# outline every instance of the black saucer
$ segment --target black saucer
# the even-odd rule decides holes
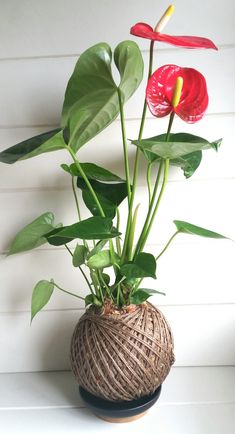
[[[146,396],[136,400],[131,401],[127,401],[113,402],[100,398],[92,394],[80,386],[79,389],[81,397],[84,402],[89,409],[99,417],[108,421],[113,422],[125,422],[129,420],[133,420],[138,418],[141,414],[146,412],[150,407],[152,407],[159,397],[161,392],[161,384],[152,395]]]

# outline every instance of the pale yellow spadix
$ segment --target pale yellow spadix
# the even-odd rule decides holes
[[[166,25],[171,17],[171,16],[173,13],[175,8],[174,5],[170,5],[165,12],[157,24],[154,30],[156,32],[162,32],[163,29]]]
[[[176,107],[179,103],[181,95],[183,84],[183,79],[180,75],[176,80],[173,92],[173,95],[171,103],[174,109]]]

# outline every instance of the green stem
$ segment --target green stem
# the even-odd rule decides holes
[[[82,168],[80,163],[72,149],[68,146],[67,147],[67,148],[71,156],[86,184],[96,204],[101,216],[105,218],[105,214],[100,203],[94,190],[90,182]]]
[[[149,162],[151,163],[148,163],[147,174],[147,181],[148,193],[149,201],[149,205],[150,207],[151,199],[151,171],[153,162]]]
[[[81,215],[79,205],[77,196],[74,182],[74,177],[72,174],[72,188],[75,201],[77,210],[78,216],[79,221],[81,221]]]
[[[107,292],[110,299],[110,300],[114,301],[114,300],[109,287],[105,281],[102,275],[102,273],[103,272],[99,271],[99,277],[101,281]]]
[[[156,196],[160,181],[161,177],[162,170],[163,166],[163,160],[161,160],[159,167],[157,176],[151,200],[147,215],[143,226],[142,231],[139,237],[138,243],[137,243],[134,256],[135,259],[138,253],[139,253],[142,242],[145,237],[147,230],[148,225],[150,220],[152,211],[153,209]]]
[[[176,231],[169,240],[162,251],[160,253],[155,259],[156,259],[156,261],[160,258],[167,249],[175,237],[179,232],[180,231]]]
[[[94,292],[92,287],[86,275],[81,267],[82,266],[78,266],[78,267],[84,278],[92,294],[94,295]],[[73,254],[72,252],[66,244],[65,245],[65,246],[68,251],[73,258]]]
[[[150,221],[146,230],[142,241],[139,248],[139,252],[141,252],[143,249],[147,240],[149,234],[154,220],[160,204],[165,188],[167,182],[169,169],[169,159],[166,159],[165,161],[165,165],[163,181],[162,185],[157,202],[156,203],[154,210],[151,217]]]
[[[121,245],[119,237],[116,237],[116,247],[118,255],[121,256]],[[117,230],[119,233],[120,223],[120,213],[118,207],[116,212],[117,214]]]
[[[118,89],[118,94],[120,113],[121,127],[122,133],[122,137],[123,145],[124,157],[125,171],[127,186],[128,200],[128,204],[130,207],[131,189],[130,175],[129,164],[127,147],[127,143],[125,125],[125,121],[123,108],[122,97],[120,89]]]
[[[62,288],[57,284],[54,282],[53,283],[55,287],[56,287],[63,292],[73,296],[82,300],[84,300],[86,299],[82,297],[68,291]]]
[[[137,148],[135,158],[135,159],[132,188],[131,197],[129,208],[128,218],[127,223],[125,236],[122,255],[121,262],[122,263],[125,261],[127,252],[129,235],[131,227],[132,221],[132,213],[135,195],[137,179],[139,167],[140,152],[140,148],[138,146]],[[147,106],[146,97],[144,100],[143,110],[140,127],[139,131],[138,140],[141,140],[143,132],[146,115]],[[152,73],[153,55],[153,53],[154,41],[151,41],[150,46],[149,60],[148,79],[149,79]]]

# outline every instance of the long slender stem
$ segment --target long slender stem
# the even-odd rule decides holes
[[[75,201],[77,210],[78,218],[80,222],[81,220],[81,216],[80,209],[77,196],[75,186],[74,180],[74,176],[72,174],[72,188]]]
[[[82,300],[84,300],[86,299],[82,297],[68,291],[62,288],[57,284],[54,282],[53,281],[54,286],[55,286],[60,290],[63,292],[73,296]]]
[[[173,240],[179,232],[180,231],[176,231],[171,237],[163,249],[160,253],[155,259],[156,259],[156,261],[160,258],[167,249]]]
[[[153,164],[151,161],[149,164],[148,162],[147,173],[147,181],[148,193],[149,201],[149,205],[150,207],[151,199],[151,174],[152,164]]]
[[[153,212],[148,226],[145,233],[142,241],[139,248],[139,252],[141,252],[144,247],[145,244],[149,234],[154,220],[158,209],[164,192],[168,177],[169,165],[169,159],[166,159],[165,161],[165,165],[164,176],[162,186],[160,191],[159,196],[157,201]]]
[[[84,278],[92,294],[94,294],[93,288],[92,287],[86,275],[81,267],[82,266],[78,266],[78,267]],[[73,258],[73,254],[72,252],[66,244],[65,245],[65,246],[68,251]]]
[[[140,235],[139,238],[138,242],[136,246],[134,258],[136,257],[140,250],[140,247],[145,236],[147,229],[151,216],[152,211],[154,206],[154,204],[158,189],[161,177],[161,175],[163,167],[163,160],[161,160],[159,167],[157,176],[151,200],[147,215]]]
[[[140,149],[141,148],[137,147],[135,158],[135,159],[132,188],[131,197],[129,208],[128,218],[127,223],[125,236],[122,255],[121,262],[122,264],[125,260],[126,256],[126,251],[128,247],[128,240],[132,222],[132,213],[135,195],[136,189],[137,178],[138,174],[140,154]],[[141,122],[139,131],[138,140],[141,140],[143,132],[146,115],[147,106],[146,99],[145,97],[143,108]],[[149,60],[148,79],[149,79],[152,73],[153,55],[154,41],[151,41],[150,46]]]
[[[93,188],[90,182],[82,168],[80,163],[72,149],[68,146],[67,147],[67,148],[74,162],[85,182],[96,204],[101,216],[104,217],[105,217],[105,215],[101,205]]]
[[[121,245],[119,237],[116,237],[116,247],[118,255],[121,256]],[[120,223],[120,213],[118,207],[116,212],[117,220],[117,224],[116,222],[117,230],[119,233]]]
[[[128,204],[130,207],[131,190],[130,173],[128,156],[127,145],[126,133],[125,126],[125,122],[123,106],[122,97],[120,89],[118,89],[118,94],[120,113],[121,126],[122,134],[123,147],[124,155],[124,159],[125,171],[127,186],[128,200]]]

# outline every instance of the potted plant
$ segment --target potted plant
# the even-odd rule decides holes
[[[128,142],[137,147],[132,175],[125,126],[124,105],[137,89],[142,80],[144,67],[140,49],[136,43],[128,40],[120,43],[113,52],[114,62],[120,75],[120,84],[115,83],[112,73],[112,51],[107,43],[99,43],[86,50],[79,58],[66,89],[61,118],[61,126],[57,129],[26,140],[0,153],[0,161],[10,164],[48,152],[63,150],[71,155],[71,165],[62,164],[61,168],[70,176],[77,212],[77,220],[69,225],[55,224],[54,214],[46,212],[22,229],[15,237],[9,249],[10,255],[36,248],[46,242],[54,246],[65,245],[74,267],[79,268],[88,286],[89,293],[84,299],[80,294],[67,291],[53,280],[42,280],[36,284],[32,296],[32,319],[47,304],[55,288],[84,300],[87,309],[75,328],[71,345],[71,366],[81,388],[82,397],[99,416],[111,420],[130,419],[146,411],[158,398],[162,384],[174,361],[172,334],[169,325],[161,312],[146,300],[159,290],[146,288],[142,283],[145,277],[156,278],[157,262],[177,235],[183,233],[215,238],[226,238],[221,235],[188,222],[175,220],[176,230],[160,253],[150,254],[145,247],[167,183],[169,168],[172,164],[182,169],[186,178],[191,177],[200,164],[203,150],[211,149],[218,150],[222,140],[209,141],[201,137],[181,132],[172,134],[172,126],[175,115],[189,123],[198,122],[203,116],[209,103],[205,78],[195,69],[169,64],[152,71],[154,44],[158,41],[186,48],[198,48],[217,49],[213,42],[205,38],[190,36],[172,36],[161,33],[172,13],[174,8],[170,5],[154,29],[144,23],[138,23],[131,28],[131,34],[150,40],[148,76],[140,126],[137,136]],[[120,114],[125,172],[125,179],[92,162],[80,162],[78,150],[116,119]],[[148,205],[140,234],[136,230],[139,206],[135,202],[141,152],[145,158],[146,190],[148,194]],[[143,138],[147,107],[156,119],[169,115],[169,124],[166,132],[149,138]],[[125,200],[128,213],[123,232],[120,229],[120,204]],[[82,219],[77,191],[81,192],[83,202],[90,212],[92,217]],[[75,240],[79,240],[74,249],[68,244]]]

